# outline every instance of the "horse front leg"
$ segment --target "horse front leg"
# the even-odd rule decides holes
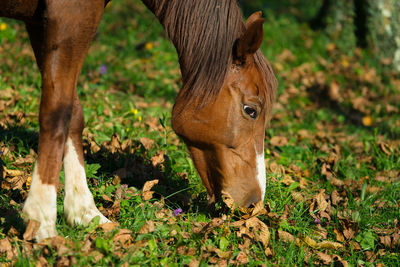
[[[90,44],[102,16],[104,5],[104,0],[89,0],[85,1],[75,0],[66,1],[60,0],[53,1],[46,1],[46,5],[43,11],[43,18],[32,24],[27,23],[27,28],[35,54],[42,76],[42,91],[39,116],[40,130],[38,157],[33,173],[31,187],[23,208],[23,213],[26,220],[34,220],[40,222],[40,226],[35,236],[37,241],[57,235],[55,226],[57,215],[56,197],[60,171],[62,166],[62,160],[65,154],[66,180],[66,197],[72,194],[67,193],[82,186],[73,187],[68,183],[78,183],[86,178],[84,174],[81,142],[74,141],[78,132],[83,128],[80,122],[76,123],[75,114],[82,114],[81,109],[77,108],[78,104],[76,89],[77,80]],[[72,201],[78,201],[87,200],[88,190],[77,190],[73,196],[85,195]],[[82,213],[100,215],[91,208]],[[85,223],[90,216],[82,216],[86,219],[78,221]],[[89,202],[94,204],[92,195]],[[80,175],[75,175],[77,169]],[[79,179],[70,178],[79,176]]]
[[[84,166],[84,162],[82,144],[82,133],[84,126],[84,119],[82,107],[77,95],[75,95],[74,100],[73,110],[68,137],[65,145],[64,154],[65,189],[64,208],[64,216],[69,224],[81,224],[86,225],[96,216],[100,216],[100,223],[105,223],[110,221],[103,215],[102,215],[95,205],[93,197],[88,187]]]

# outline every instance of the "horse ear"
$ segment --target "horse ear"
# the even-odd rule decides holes
[[[246,62],[247,58],[255,53],[260,47],[262,43],[263,37],[263,24],[264,20],[261,16],[261,12],[257,12],[250,16],[246,24],[246,29],[243,35],[238,39],[236,41],[234,48],[234,61],[242,64]]]
[[[247,20],[246,23],[246,28],[248,28],[250,24],[254,22],[256,20],[263,17],[260,16],[262,16],[262,12],[260,11],[256,11],[258,12],[255,12],[251,15],[250,16]]]

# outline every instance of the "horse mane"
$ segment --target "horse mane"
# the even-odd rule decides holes
[[[175,46],[178,54],[183,83],[182,94],[187,103],[202,106],[213,100],[221,89],[226,75],[233,60],[232,53],[235,42],[245,31],[245,26],[242,19],[242,15],[236,0],[143,0],[144,4],[154,13],[164,27],[169,37]],[[274,100],[277,83],[271,67],[259,49],[254,56],[254,60],[259,70],[263,74],[266,91],[262,94],[269,108]]]

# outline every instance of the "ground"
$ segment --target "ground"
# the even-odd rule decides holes
[[[86,169],[89,185],[99,209],[115,223],[99,226],[95,219],[88,227],[70,227],[62,216],[63,185],[59,187],[57,231],[59,236],[40,245],[23,239],[25,227],[19,214],[28,191],[37,149],[40,76],[22,24],[6,19],[0,19],[0,184],[0,263],[22,266],[35,265],[156,265],[160,264],[197,266],[215,264],[283,266],[306,265],[371,266],[397,266],[400,260],[400,104],[400,75],[389,68],[385,57],[377,62],[366,49],[341,50],[322,32],[314,32],[298,16],[302,11],[301,7],[286,13],[277,7],[265,7],[265,37],[262,50],[273,66],[279,81],[278,96],[266,134],[265,149],[267,172],[267,186],[265,202],[250,210],[227,210],[221,201],[212,212],[207,205],[206,192],[184,145],[173,132],[170,125],[170,112],[180,84],[180,75],[175,51],[159,24],[139,2],[120,0],[108,7],[79,78],[79,94],[84,106],[86,125],[84,132]]]

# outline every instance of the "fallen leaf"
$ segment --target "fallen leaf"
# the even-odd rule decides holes
[[[295,242],[296,238],[291,234],[287,232],[279,230],[278,229],[278,234],[279,240],[280,240],[287,243],[291,243]]]
[[[306,236],[301,240],[309,246],[313,248],[316,248],[317,244],[317,242],[308,236]]]
[[[256,217],[252,217],[248,219],[245,224],[247,228],[251,231],[250,228],[253,228],[253,233],[255,237],[256,241],[260,241],[263,245],[265,249],[266,248],[268,244],[270,236],[270,233],[268,227],[261,221]],[[257,231],[259,230],[260,232],[258,233]]]
[[[15,256],[13,250],[13,248],[8,237],[5,238],[0,240],[0,255],[4,253],[6,253],[6,258],[9,259],[13,258]]]
[[[335,227],[334,232],[336,235],[336,240],[340,242],[344,242],[344,238],[342,233],[340,233]]]
[[[146,234],[154,231],[155,230],[155,226],[154,221],[149,220],[147,221],[146,221],[144,225],[143,225],[139,231],[139,234]]]
[[[144,184],[143,189],[142,191],[145,192],[147,192],[151,190],[153,186],[159,183],[159,180],[155,179],[155,180],[148,181]]]
[[[36,234],[39,229],[40,225],[40,222],[33,220],[29,220],[27,224],[27,226],[24,234],[23,235],[23,239],[28,241],[33,240]]]
[[[236,261],[240,264],[247,264],[249,262],[247,254],[245,252],[241,251],[241,253],[240,251],[236,258]]]
[[[188,266],[191,267],[197,267],[201,264],[200,263],[194,256],[191,261],[190,261]]]
[[[327,208],[329,204],[328,203],[325,199],[325,189],[322,189],[317,195],[313,197],[316,201],[317,202],[319,211],[325,211]]]
[[[355,233],[351,228],[346,228],[343,230],[343,234],[346,238],[347,239],[349,240],[353,238]]]
[[[4,171],[5,170],[7,176],[12,177],[20,176],[24,175],[24,171],[19,170],[7,169],[4,167]]]
[[[282,136],[273,136],[270,140],[270,144],[273,146],[278,146],[278,147],[287,145],[288,141],[286,137]]]
[[[235,201],[233,199],[227,191],[222,190],[221,193],[223,202],[227,205],[226,206],[232,210],[235,209],[236,205],[235,206]]]
[[[316,248],[321,249],[330,249],[335,250],[342,249],[343,247],[343,245],[341,243],[329,241],[323,241],[321,242],[316,244]]]
[[[120,223],[113,222],[109,222],[107,223],[106,223],[99,225],[99,228],[104,229],[102,230],[106,233],[109,232],[113,230],[120,225],[118,224]]]
[[[110,197],[105,194],[104,193],[102,197],[103,199],[104,200],[109,202],[113,202],[113,201]]]
[[[155,179],[156,180],[147,181],[144,185],[142,192],[143,201],[144,200],[150,200],[153,196],[154,191],[150,191],[154,185],[158,184],[159,180]]]
[[[255,204],[254,208],[251,213],[251,216],[257,216],[267,214],[267,212],[265,208],[264,209],[264,204],[262,200],[260,201],[259,202]]]
[[[131,231],[127,229],[119,229],[119,230],[112,239],[116,242],[120,242],[122,244],[126,243],[126,242],[131,240],[132,236],[131,235]]]
[[[160,164],[164,162],[164,157],[166,153],[166,151],[164,150],[157,153],[157,154],[152,157],[151,157],[150,161],[151,160],[153,166],[155,167]]]
[[[150,139],[146,137],[142,137],[141,139],[140,137],[140,141],[143,145],[146,150],[150,150],[150,149],[154,144],[154,140]]]
[[[319,259],[326,265],[330,265],[330,264],[332,261],[332,257],[330,255],[323,253],[319,251],[316,252],[318,253],[316,253]]]

